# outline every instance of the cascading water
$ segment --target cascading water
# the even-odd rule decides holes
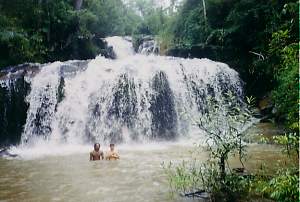
[[[159,45],[157,41],[153,39],[152,39],[144,41],[141,45],[140,45],[138,49],[138,53],[145,54],[145,55],[156,54],[156,55],[158,54],[160,50],[159,49]]]
[[[172,140],[193,133],[193,120],[207,112],[206,106],[209,97],[213,97],[217,102],[221,102],[224,93],[231,91],[239,100],[242,96],[242,84],[237,73],[225,64],[205,59],[188,59],[160,56],[135,54],[130,42],[120,37],[110,37],[106,39],[109,45],[113,46],[117,59],[113,60],[99,56],[90,62],[84,67],[72,69],[69,62],[57,62],[44,66],[31,80],[31,90],[27,98],[29,105],[26,122],[21,140],[23,145],[33,144],[38,140],[57,143],[74,143],[79,144],[96,141],[104,143],[113,142],[146,142],[152,140]]]
[[[59,62],[55,62],[42,69],[39,73],[33,80],[31,84],[32,89],[29,96],[27,98],[28,103],[30,103],[29,112],[28,110],[26,123],[24,129],[24,133],[22,137],[23,142],[27,142],[28,140],[38,136],[48,137],[51,132],[51,123],[53,120],[55,112],[55,108],[57,103],[57,91],[59,84],[58,69],[63,64]]]

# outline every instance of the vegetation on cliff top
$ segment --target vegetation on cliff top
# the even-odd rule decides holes
[[[106,46],[100,38],[110,35],[130,35],[133,29],[140,17],[130,10],[130,7],[125,6],[121,0],[111,0],[107,1],[99,0],[54,0],[50,1],[46,0],[9,0],[0,0],[0,67],[8,66],[26,62],[38,62],[43,63],[58,60],[81,59],[93,58],[101,52]]]

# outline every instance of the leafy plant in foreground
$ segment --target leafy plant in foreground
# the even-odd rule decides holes
[[[217,103],[211,98],[207,105],[207,113],[202,116],[197,123],[198,127],[205,132],[207,138],[206,143],[207,149],[209,153],[209,160],[205,163],[195,160],[177,165],[170,164],[164,167],[167,174],[172,191],[177,191],[185,193],[203,190],[211,194],[211,199],[215,201],[235,201],[248,193],[249,187],[249,179],[241,176],[234,172],[232,172],[227,163],[229,156],[238,153],[240,158],[241,164],[243,165],[242,160],[245,154],[245,146],[242,141],[242,132],[251,119],[251,107],[247,108],[231,93],[226,93],[223,101]],[[253,102],[253,98],[247,98],[248,102]]]
[[[226,161],[228,160],[229,154],[239,153],[240,160],[242,165],[243,165],[242,159],[244,155],[244,150],[245,146],[242,141],[242,132],[251,119],[251,112],[248,108],[242,107],[237,98],[236,98],[229,92],[224,100],[221,104],[216,104],[212,99],[208,104],[208,113],[203,115],[200,119],[197,124],[199,128],[205,132],[207,138],[206,142],[212,159],[216,159],[219,165],[219,171],[221,176],[221,180],[225,181],[226,171]],[[247,101],[253,101],[249,97]]]
[[[291,133],[289,134],[274,136],[273,139],[275,143],[282,146],[282,153],[286,155],[288,159],[294,161],[293,164],[288,167],[279,167],[275,175],[270,177],[265,175],[257,176],[252,183],[252,187],[255,193],[275,200],[279,202],[297,202],[300,200],[299,195],[299,169],[298,165],[299,159],[299,136],[295,133]]]

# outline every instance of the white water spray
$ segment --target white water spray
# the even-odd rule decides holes
[[[113,46],[117,59],[113,60],[99,56],[90,62],[86,69],[77,71],[71,76],[62,76],[64,63],[57,62],[43,67],[41,71],[32,79],[31,89],[28,99],[30,106],[22,140],[23,145],[37,143],[37,139],[55,144],[80,144],[97,141],[102,143],[117,142],[130,143],[135,142],[148,142],[154,140],[172,140],[192,134],[195,130],[193,121],[206,112],[206,105],[209,97],[213,97],[217,102],[222,100],[224,93],[231,91],[240,99],[242,95],[242,85],[237,72],[229,68],[226,64],[212,61],[208,59],[187,59],[161,56],[134,54],[131,43],[119,37],[110,37],[106,39],[109,45]],[[63,93],[62,99],[59,98],[59,91]]]

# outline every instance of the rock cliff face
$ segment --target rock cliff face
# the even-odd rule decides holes
[[[14,67],[10,67],[0,71],[0,144],[5,145],[18,142],[24,125],[26,121],[27,111],[28,107],[28,103],[26,103],[25,99],[30,90],[30,84],[26,78],[31,76],[35,74],[39,71],[39,64],[24,64]]]
[[[144,37],[143,35],[141,36],[134,37],[132,41],[134,50],[137,54],[138,53],[146,55],[153,54],[157,55],[160,53],[160,49],[159,44],[155,39],[153,36],[145,35]]]
[[[26,98],[31,89],[30,83],[32,78],[39,73],[42,68],[47,64],[28,63],[9,67],[0,70],[0,146],[2,146],[19,143],[24,125],[26,122],[27,112],[29,105]],[[63,86],[64,77],[70,76],[80,69],[83,70],[86,68],[88,61],[72,61],[64,63],[61,69],[60,76],[60,86]],[[63,96],[63,92],[59,91],[59,87],[57,97],[58,95],[58,101]]]
[[[240,79],[238,73],[225,64],[207,59],[188,59],[134,53],[130,39],[119,37],[109,37],[105,39],[109,45],[113,47],[115,60],[108,59],[104,57],[97,57],[93,60],[85,61],[74,60],[63,62],[56,62],[45,64],[25,64],[0,70],[0,125],[1,143],[6,145],[20,143],[27,145],[33,145],[41,142],[62,143],[78,142],[83,143],[94,141],[105,143],[116,142],[142,142],[168,140],[175,140],[180,137],[187,136],[195,130],[194,121],[210,110],[208,103],[212,99],[220,105],[227,101],[225,97],[230,93],[234,96],[234,106],[243,107],[243,83]]]
[[[217,61],[225,62],[234,67],[234,68],[240,75],[242,79],[245,83],[245,94],[251,95],[256,97],[257,103],[257,108],[258,112],[257,116],[262,119],[261,122],[268,121],[274,119],[280,122],[285,118],[283,117],[277,117],[276,112],[277,111],[272,102],[270,93],[264,90],[264,84],[265,86],[264,80],[258,80],[254,83],[252,79],[247,76],[248,74],[243,68],[242,64],[238,65],[234,65],[235,61],[231,61],[232,55],[229,54],[235,52],[225,47],[204,45],[204,44],[200,45],[196,45],[188,48],[180,47],[182,48],[174,48],[166,50],[164,54],[168,56],[180,57],[185,58],[206,58]],[[261,86],[261,88],[254,87],[252,86]]]
[[[27,112],[29,105],[25,98],[31,90],[30,83],[32,78],[39,73],[42,68],[48,64],[29,63],[21,64],[20,65],[7,67],[0,70],[0,146],[14,144],[19,142],[24,125],[26,121]],[[74,74],[77,70],[82,69],[82,70],[86,69],[88,61],[87,59],[96,57],[95,53],[84,52],[78,47],[84,46],[86,42],[80,41],[74,43],[79,45],[74,47],[73,52],[70,56],[70,58],[78,58],[82,60],[75,60],[64,63],[61,68],[60,75],[61,76],[60,83],[57,94],[59,102],[63,97],[63,91],[62,91],[64,83],[64,77]],[[108,46],[107,42],[103,39],[94,37],[92,41],[98,48],[97,54],[103,55],[105,58],[115,59],[115,54],[112,47]],[[37,122],[40,117],[36,117]]]
[[[216,46],[198,45],[197,46],[193,46],[189,48],[175,48],[167,50],[165,54],[169,56],[181,57],[186,58],[208,58],[214,60],[220,60],[220,58],[218,58],[218,55],[220,55],[221,49],[221,47]]]

